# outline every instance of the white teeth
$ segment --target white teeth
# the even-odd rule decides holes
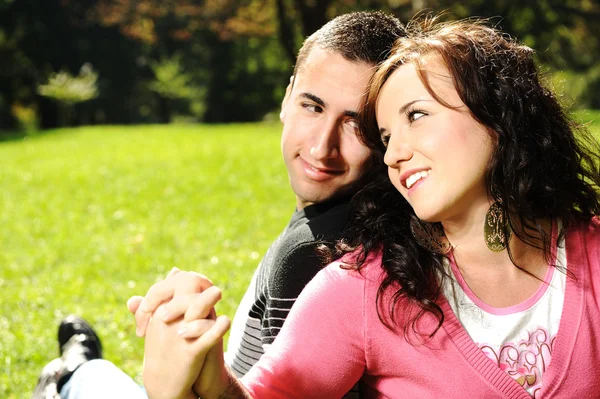
[[[406,187],[409,189],[419,180],[423,178],[428,176],[430,174],[430,170],[426,170],[428,171],[423,171],[417,172],[409,176],[406,180]]]

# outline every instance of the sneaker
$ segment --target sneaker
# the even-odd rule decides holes
[[[61,321],[58,331],[58,340],[61,357],[65,351],[68,342],[73,336],[83,334],[86,339],[84,345],[90,353],[91,358],[102,358],[102,346],[99,338],[88,322],[78,316],[70,315],[65,318]]]
[[[60,324],[58,332],[58,339],[62,363],[57,384],[58,393],[78,367],[90,360],[102,358],[102,346],[99,338],[91,326],[83,319],[73,315],[69,315]]]
[[[33,393],[32,399],[60,399],[58,387],[58,381],[60,376],[60,372],[62,368],[62,358],[56,358],[47,364],[43,369]]]

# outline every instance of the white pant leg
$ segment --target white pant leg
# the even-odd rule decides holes
[[[75,371],[69,380],[62,388],[60,394],[62,399],[148,399],[145,390],[141,387],[130,377],[112,363],[103,359],[94,359],[83,364]]]

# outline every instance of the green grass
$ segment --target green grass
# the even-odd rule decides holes
[[[136,337],[132,319],[125,306],[127,298],[135,294],[144,294],[149,286],[166,275],[173,266],[201,272],[211,277],[225,292],[218,311],[231,317],[261,256],[286,223],[295,205],[279,150],[280,125],[254,125],[202,126],[96,127],[54,131],[28,139],[0,143],[0,183],[0,291],[0,398],[28,398],[45,363],[57,355],[56,329],[59,321],[70,312],[81,315],[92,323],[103,340],[106,357],[139,380],[143,348],[143,341]]]
[[[126,310],[125,302],[131,295],[144,293],[151,284],[164,277],[173,266],[201,272],[211,277],[225,292],[218,312],[233,317],[234,311],[262,254],[285,225],[293,210],[294,202],[279,150],[280,125],[249,124],[222,126],[176,126],[100,127],[58,130],[22,140],[0,142],[0,184],[0,291],[0,398],[17,399],[29,397],[42,367],[57,354],[56,329],[59,321],[70,312],[80,315],[91,321],[103,340],[106,357],[139,381],[143,344],[135,335],[132,318]],[[600,111],[583,111],[576,114],[600,140]]]
[[[574,116],[577,121],[584,123],[596,138],[600,142],[600,110],[581,110],[574,113]]]

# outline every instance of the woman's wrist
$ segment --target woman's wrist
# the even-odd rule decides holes
[[[197,381],[192,388],[192,392],[198,397],[194,399],[224,399],[229,397],[228,394],[233,383],[235,387],[237,379],[224,364],[218,377],[211,380],[210,385],[206,386],[207,385],[201,386]]]

